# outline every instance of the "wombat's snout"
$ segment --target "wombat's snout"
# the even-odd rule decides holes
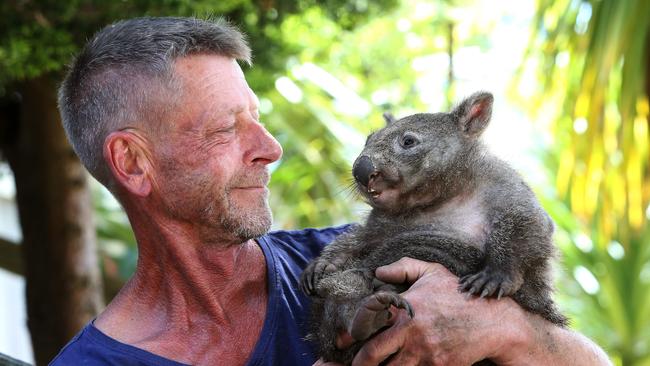
[[[371,160],[368,156],[362,155],[356,159],[353,165],[353,175],[356,181],[367,187],[372,174],[375,173],[376,169],[373,164]]]

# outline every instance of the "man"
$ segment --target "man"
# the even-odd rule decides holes
[[[108,307],[61,351],[51,364],[118,365],[307,365],[317,361],[312,349],[302,338],[308,300],[298,289],[299,274],[309,260],[346,227],[266,234],[272,222],[267,200],[268,164],[280,159],[282,148],[260,123],[257,98],[247,84],[236,59],[250,64],[250,51],[241,34],[227,23],[184,18],[143,18],[119,22],[104,29],[81,51],[60,89],[60,107],[65,129],[75,150],[88,170],[118,198],[128,215],[138,241],[139,257],[135,274]],[[392,355],[394,364],[425,364],[466,365],[488,357],[505,364],[608,364],[601,350],[579,335],[554,326],[520,309],[512,300],[466,299],[456,291],[457,279],[439,265],[406,259],[377,271],[382,280],[414,283],[406,295],[418,315],[412,320],[398,312],[392,327],[377,335],[360,352],[354,363],[373,366]]]

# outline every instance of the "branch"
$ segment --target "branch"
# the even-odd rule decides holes
[[[0,268],[4,269],[15,274],[23,276],[24,274],[24,269],[21,251],[21,246],[16,243],[11,242],[0,238]]]

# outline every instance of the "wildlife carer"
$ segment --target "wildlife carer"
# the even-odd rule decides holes
[[[237,60],[250,64],[250,51],[241,33],[222,21],[207,21],[188,18],[139,18],[116,23],[101,30],[78,55],[60,89],[60,108],[67,135],[85,167],[123,204],[138,241],[139,257],[135,274],[102,313],[88,325],[54,358],[52,365],[309,365],[316,361],[310,345],[303,340],[308,298],[298,291],[299,274],[310,259],[347,227],[268,233],[272,219],[267,199],[268,165],[281,157],[281,147],[259,121],[258,100],[247,84]],[[456,291],[457,280],[439,265],[403,260],[378,273],[386,280],[415,282],[406,297],[415,306],[415,319],[397,313],[393,326],[379,334],[361,350],[355,362],[361,365],[375,365],[395,352],[395,364],[468,364],[485,358],[521,364],[588,364],[607,363],[601,351],[586,339],[526,313],[511,301],[467,300]]]

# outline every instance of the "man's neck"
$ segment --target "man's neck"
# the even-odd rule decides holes
[[[106,334],[120,341],[177,361],[195,364],[210,364],[213,356],[219,356],[221,363],[230,352],[231,358],[227,364],[239,364],[244,362],[253,348],[260,334],[266,310],[267,289],[265,259],[260,247],[252,240],[236,245],[213,242],[204,244],[201,238],[181,225],[147,225],[147,230],[134,225],[140,252],[136,273],[103,313],[97,318],[95,325]]]

